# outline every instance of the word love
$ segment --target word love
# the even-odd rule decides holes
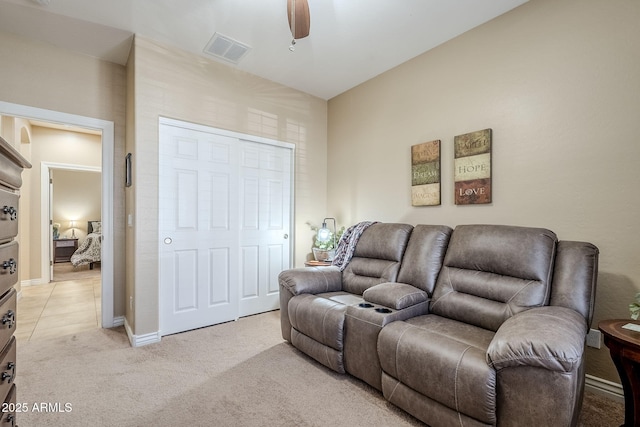
[[[459,195],[462,196],[482,195],[486,194],[486,188],[484,187],[480,187],[482,188],[477,188],[459,189]]]

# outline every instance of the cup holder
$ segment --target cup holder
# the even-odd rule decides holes
[[[369,308],[373,307],[373,305],[368,303],[362,303],[358,304],[359,306],[360,307],[365,308]]]
[[[379,308],[375,308],[375,311],[379,313],[390,313],[393,311],[387,308],[377,307]]]

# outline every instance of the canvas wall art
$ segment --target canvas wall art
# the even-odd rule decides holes
[[[412,206],[432,206],[441,204],[441,190],[440,183],[441,179],[440,168],[440,140],[436,140],[411,146],[412,174],[412,185],[411,190]]]
[[[478,204],[487,204],[492,202],[492,167],[491,163],[492,143],[492,129],[486,129],[454,137],[454,171],[455,193],[455,204],[459,205]]]

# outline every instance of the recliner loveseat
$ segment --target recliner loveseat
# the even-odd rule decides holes
[[[353,257],[343,272],[335,267],[290,269],[279,274],[282,336],[297,348],[333,370],[351,374],[381,391],[386,399],[431,426],[505,426],[576,425],[584,388],[584,343],[592,316],[598,265],[598,250],[593,244],[558,240],[554,233],[546,229],[497,225],[462,225],[452,230],[446,226],[375,223],[365,230],[357,244]]]

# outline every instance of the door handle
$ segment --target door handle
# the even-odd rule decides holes
[[[285,238],[283,239],[288,239],[289,237],[289,236],[286,232],[283,237]]]
[[[166,237],[164,240],[164,242],[166,245],[170,245],[172,243],[172,239],[170,237]]]

